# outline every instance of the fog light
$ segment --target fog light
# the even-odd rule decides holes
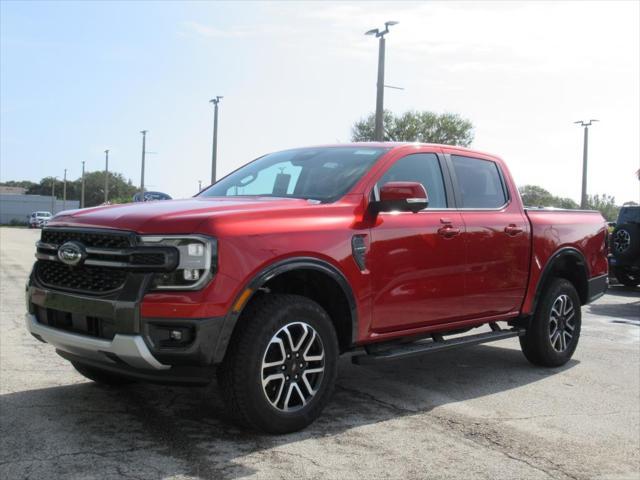
[[[183,337],[183,335],[182,331],[178,330],[171,330],[170,333],[170,339],[176,341],[181,341]]]
[[[190,281],[194,281],[199,279],[200,277],[200,271],[197,269],[187,269],[183,270],[183,276],[184,280]]]

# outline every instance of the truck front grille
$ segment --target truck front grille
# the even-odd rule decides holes
[[[91,266],[84,265],[79,267],[70,267],[59,262],[46,260],[37,260],[36,274],[39,281],[45,286],[56,289],[91,292],[97,294],[102,294],[121,289],[129,272],[121,269]]]
[[[48,227],[43,230],[40,241],[36,243],[37,249],[36,255],[37,261],[36,276],[41,284],[52,289],[75,291],[98,295],[113,292],[123,287],[130,273],[165,273],[173,271],[178,264],[179,256],[178,249],[172,246],[153,246],[140,244],[135,233],[122,231],[98,230],[81,230],[76,228]],[[67,242],[71,244],[67,247],[81,253],[80,261],[72,262],[60,257],[60,250]]]
[[[71,229],[58,229],[52,228],[43,230],[41,237],[42,242],[48,244],[61,245],[68,241],[77,241],[88,247],[118,249],[132,246],[134,235],[127,232],[111,232],[107,231],[103,232],[83,231],[79,231]]]

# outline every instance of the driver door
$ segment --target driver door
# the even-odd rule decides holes
[[[414,153],[396,160],[376,183],[380,187],[390,181],[408,181],[421,183],[427,191],[429,202],[428,208],[417,213],[405,212],[381,212],[375,226],[371,230],[371,268],[373,292],[373,331],[379,333],[411,329],[435,324],[452,322],[460,318],[460,306],[464,303],[465,253],[464,236],[465,228],[460,213],[449,207],[444,171],[441,158],[435,153]]]

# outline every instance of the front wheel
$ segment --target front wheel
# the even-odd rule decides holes
[[[241,426],[276,434],[294,432],[307,426],[315,420],[328,402],[334,387],[337,371],[338,346],[336,334],[330,319],[322,307],[308,298],[294,295],[268,294],[251,302],[239,320],[224,360],[218,372],[218,380],[223,397],[232,419]]]
[[[533,317],[525,335],[520,337],[521,348],[526,358],[533,364],[548,367],[557,367],[563,365],[569,361],[577,347],[581,329],[581,306],[580,299],[572,283],[564,279],[556,278],[548,282],[540,298]]]

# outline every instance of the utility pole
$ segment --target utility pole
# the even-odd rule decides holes
[[[147,130],[144,130],[139,133],[142,133],[142,150],[141,173],[141,178],[140,189],[142,198],[144,199],[144,182],[145,168],[146,146],[146,136]]]
[[[66,185],[67,175],[67,169],[64,169],[63,190],[63,210],[66,210],[66,189],[67,183]]]
[[[599,122],[595,119],[591,119],[587,121],[579,121],[573,122],[583,127],[584,127],[583,159],[582,179],[581,200],[580,209],[587,209],[587,174],[588,152],[588,127],[592,125],[593,122]]]
[[[384,109],[384,75],[385,53],[385,40],[384,36],[389,32],[389,27],[399,23],[395,21],[386,21],[384,30],[377,29],[373,29],[366,32],[365,35],[375,35],[379,40],[378,65],[377,82],[376,109],[375,116],[375,120],[374,141],[383,141],[384,137],[384,125],[383,121]]]
[[[55,183],[56,177],[52,177],[52,184],[51,203],[51,213],[54,214],[55,214]]]
[[[108,201],[108,195],[109,185],[108,181],[109,175],[109,151],[108,149],[104,151],[105,153],[105,177],[104,198],[105,205]]]
[[[82,166],[81,187],[81,195],[80,208],[84,208],[85,206],[85,161],[82,161]]]
[[[212,165],[211,180],[211,184],[215,183],[216,179],[217,155],[217,141],[218,119],[218,105],[223,96],[217,96],[209,101],[214,104],[214,120],[213,129],[212,152]]]

